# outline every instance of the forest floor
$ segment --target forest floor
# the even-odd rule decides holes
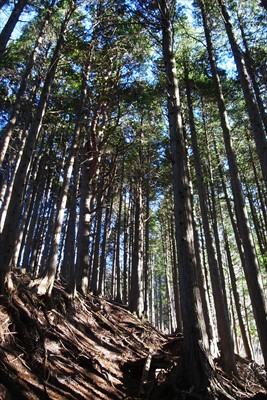
[[[157,331],[146,321],[142,321],[127,310],[127,308],[104,299],[89,295],[86,299],[79,295],[75,301],[71,300],[62,286],[56,285],[53,294],[53,305],[48,309],[44,299],[36,295],[34,288],[28,288],[29,280],[25,275],[17,280],[17,289],[11,296],[0,296],[0,400],[64,399],[69,400],[119,400],[156,399],[160,400],[189,399],[201,399],[197,393],[177,390],[177,395],[170,395],[159,389],[168,382],[168,377],[179,361],[179,355],[182,338],[178,336],[166,336]],[[227,376],[217,367],[217,374],[220,381],[231,397],[237,399],[253,398],[258,400],[267,399],[266,388],[266,374],[263,368],[250,361],[237,357],[239,376],[238,380]]]

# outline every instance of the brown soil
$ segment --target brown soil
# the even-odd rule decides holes
[[[16,291],[10,297],[0,296],[0,400],[34,400],[38,399],[95,400],[131,400],[157,398],[162,389],[168,386],[168,378],[174,368],[179,362],[179,354],[182,338],[178,336],[168,337],[155,330],[146,320],[142,321],[128,311],[126,307],[90,295],[86,299],[79,296],[72,301],[62,286],[56,285],[53,294],[53,304],[48,305],[46,300],[36,295],[33,288],[29,290],[27,277],[19,278]],[[263,368],[250,361],[237,357],[240,376],[238,380],[227,376],[218,368],[217,373],[221,383],[233,398],[254,398],[258,400],[266,399],[266,375]],[[178,389],[176,395],[169,399],[201,398],[191,390],[190,393]]]

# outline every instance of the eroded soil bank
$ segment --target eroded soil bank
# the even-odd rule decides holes
[[[149,399],[153,398],[170,400],[191,398],[201,398],[200,394],[194,392],[194,388],[187,390],[176,388],[168,398],[168,378],[172,370],[179,362],[179,354],[182,338],[178,336],[165,336],[152,327],[147,321],[142,321],[128,311],[127,308],[101,298],[89,296],[85,299],[79,296],[75,301],[71,300],[62,286],[56,285],[53,294],[53,303],[48,306],[46,301],[35,294],[35,289],[28,287],[28,277],[19,278],[16,291],[9,297],[1,296],[0,301],[0,399],[24,400],[51,399],[82,400]],[[227,376],[217,367],[217,372],[220,380],[230,397],[240,399],[254,397],[258,400],[266,399],[266,373],[261,367],[250,361],[238,357],[239,379]]]

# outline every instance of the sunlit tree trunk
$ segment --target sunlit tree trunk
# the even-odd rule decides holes
[[[150,176],[150,172],[148,172],[145,182],[145,218],[144,227],[145,231],[144,236],[144,262],[143,266],[144,270],[144,315],[148,316],[147,315],[148,311],[148,279],[149,269],[150,239],[150,186],[151,182],[149,181],[151,180]]]
[[[76,295],[75,267],[75,250],[76,230],[75,232],[77,212],[76,207],[77,198],[78,180],[78,175],[79,171],[77,157],[76,157],[74,161],[73,181],[72,183],[69,208],[70,210],[67,233],[66,241],[66,245],[64,254],[64,258],[61,272],[62,276],[67,283],[67,287],[71,294],[75,297]]]
[[[97,294],[100,295],[104,295],[105,276],[106,266],[106,262],[107,244],[110,234],[110,226],[112,211],[113,204],[112,187],[110,186],[108,190],[108,193],[106,199],[107,204],[106,206],[104,222],[102,241],[101,246],[100,265],[99,278]]]
[[[17,93],[15,102],[12,109],[11,116],[7,125],[3,130],[1,134],[2,139],[0,145],[0,164],[2,164],[11,138],[18,119],[21,104],[23,96],[25,92],[28,77],[29,77],[36,60],[39,50],[43,42],[44,37],[52,12],[52,8],[56,0],[54,0],[51,5],[49,9],[46,13],[45,17],[34,45],[34,48],[31,54],[29,59],[25,70],[21,78],[20,85]]]
[[[121,176],[120,186],[118,195],[119,197],[119,204],[117,220],[117,228],[116,226],[117,232],[116,254],[116,301],[120,303],[122,302],[121,287],[121,250],[120,252],[121,244],[121,236],[122,214],[123,193],[124,171],[124,157],[122,157]]]
[[[61,28],[58,40],[47,73],[31,127],[27,137],[24,149],[14,182],[10,204],[8,210],[5,224],[2,232],[0,246],[0,259],[1,263],[0,290],[2,294],[5,290],[5,282],[10,280],[10,264],[13,254],[16,242],[16,233],[18,228],[26,185],[27,174],[35,147],[40,134],[44,116],[45,114],[53,80],[57,69],[59,58],[64,42],[64,35],[65,33],[74,8],[72,6],[67,12],[61,25]]]
[[[135,210],[134,225],[133,247],[132,254],[132,264],[130,284],[129,305],[129,309],[134,312],[136,312],[138,316],[141,316],[143,309],[142,281],[143,273],[143,196],[141,183],[140,181],[136,185],[135,192],[135,196],[134,200],[135,204],[134,212]]]
[[[102,219],[103,212],[102,203],[102,198],[103,182],[100,183],[100,189],[99,187],[100,192],[98,198],[97,205],[96,222],[96,229],[94,233],[94,238],[95,238],[93,247],[93,251],[92,272],[90,286],[90,291],[94,293],[92,294],[97,294],[97,289],[99,280],[100,258],[99,256],[100,252],[100,243],[101,237]]]
[[[52,246],[48,264],[45,270],[45,273],[38,287],[38,294],[43,295],[51,296],[52,291],[57,271],[58,264],[57,264],[59,252],[60,240],[64,218],[67,199],[71,177],[73,172],[75,152],[75,144],[73,143],[67,163],[65,170],[63,186],[62,185],[60,197],[58,204],[55,224],[52,241]],[[75,136],[72,140],[75,142]]]
[[[47,170],[45,162],[47,161],[46,156],[42,157],[40,156],[36,158],[34,163],[35,165],[32,169],[31,177],[31,181],[28,188],[29,194],[27,195],[25,203],[23,209],[23,215],[20,223],[16,246],[14,252],[12,263],[13,267],[18,267],[19,256],[24,249],[26,236],[28,239],[27,228],[31,225],[36,226],[37,217],[41,199],[43,194],[47,178]]]
[[[123,300],[123,304],[127,304],[128,300],[129,290],[128,292],[129,271],[128,265],[129,253],[129,231],[130,209],[130,202],[126,202],[126,196],[125,194],[124,201],[124,229],[123,250]]]

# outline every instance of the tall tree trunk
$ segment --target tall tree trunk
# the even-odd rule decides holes
[[[208,380],[210,372],[205,354],[202,349],[207,353],[209,346],[205,326],[202,316],[202,311],[201,298],[198,283],[196,277],[196,262],[193,225],[193,214],[191,200],[189,172],[187,165],[187,153],[182,122],[181,108],[175,56],[173,50],[173,33],[170,10],[170,2],[166,0],[158,0],[161,16],[162,42],[162,48],[166,71],[168,95],[168,111],[172,165],[176,231],[177,245],[179,254],[178,259],[179,265],[181,304],[183,322],[184,336],[182,361],[182,369],[186,382],[191,386],[198,388],[207,388],[209,384]]]
[[[265,364],[267,367],[267,318],[266,320],[267,307],[263,292],[263,288],[257,256],[254,245],[249,222],[245,201],[242,191],[242,187],[235,155],[232,147],[230,127],[228,120],[226,108],[220,80],[217,69],[216,60],[211,39],[210,31],[206,17],[205,10],[203,9],[203,19],[209,57],[212,73],[214,85],[216,91],[217,101],[222,129],[229,167],[232,188],[239,232],[242,239],[244,254],[246,262],[243,266],[250,294],[254,313]],[[199,0],[202,7],[203,8],[203,2]]]
[[[244,59],[246,67],[250,77],[257,102],[264,127],[266,132],[267,132],[267,117],[266,112],[263,101],[261,97],[260,89],[256,78],[254,61],[253,60],[246,38],[244,27],[241,21],[241,19],[238,15],[239,26],[245,50]]]
[[[112,187],[110,186],[108,190],[108,192],[106,200],[107,205],[106,206],[105,216],[104,223],[103,234],[101,248],[100,265],[99,278],[97,294],[100,295],[104,295],[104,287],[105,283],[104,279],[105,277],[106,263],[106,258],[107,244],[110,234],[109,230],[112,212],[113,200],[112,191]]]
[[[129,304],[129,308],[132,312],[136,312],[140,318],[143,311],[142,283],[143,263],[143,198],[141,182],[139,181],[136,185],[135,204],[134,235],[133,240],[132,261],[132,265],[130,287]]]
[[[182,334],[183,328],[181,310],[180,296],[179,283],[178,271],[177,252],[177,248],[174,231],[174,225],[173,216],[170,225],[171,246],[172,254],[172,259],[173,269],[172,267],[173,282],[174,300],[175,304],[176,318],[177,332]]]
[[[77,290],[86,295],[88,289],[89,256],[90,240],[90,236],[92,216],[93,200],[94,200],[92,192],[92,181],[98,167],[99,158],[97,150],[93,150],[88,140],[83,149],[83,160],[81,170],[81,198],[80,203],[79,224],[77,236],[78,243],[77,244],[76,276]]]
[[[235,303],[236,312],[237,312],[238,321],[242,338],[244,346],[245,353],[248,358],[252,360],[252,353],[249,344],[244,322],[243,323],[243,318],[241,308],[237,286],[236,278],[233,264],[231,254],[228,238],[224,227],[223,231],[225,246],[226,253],[230,275],[231,285],[232,290]]]
[[[1,266],[0,277],[0,291],[2,294],[5,290],[5,284],[6,280],[10,280],[10,262],[13,256],[15,245],[15,238],[21,214],[21,210],[25,191],[27,174],[30,163],[41,129],[51,89],[51,86],[53,82],[62,48],[64,43],[64,37],[69,21],[74,10],[73,3],[67,12],[61,26],[59,37],[53,54],[40,97],[32,123],[30,130],[27,137],[24,149],[14,182],[10,204],[8,210],[5,224],[0,241],[0,262]]]
[[[74,298],[76,295],[75,266],[75,247],[76,231],[76,227],[77,207],[76,202],[78,186],[78,177],[79,171],[77,158],[76,156],[74,163],[73,180],[72,189],[71,187],[70,206],[69,204],[70,211],[66,241],[66,246],[64,256],[62,271],[62,277],[66,280],[68,289]]]
[[[230,319],[228,312],[227,300],[224,288],[224,279],[217,260],[215,247],[213,239],[213,235],[211,231],[208,217],[209,213],[206,201],[206,196],[204,186],[204,181],[198,146],[198,142],[194,119],[192,100],[191,93],[191,88],[189,80],[187,65],[185,63],[185,76],[187,95],[187,101],[192,144],[195,168],[197,178],[198,192],[200,203],[201,213],[205,238],[210,274],[215,306],[217,325],[220,343],[220,349],[221,365],[226,372],[237,372],[235,361],[233,340],[231,332]]]
[[[116,254],[116,285],[117,283],[116,292],[116,298],[115,296],[116,301],[120,303],[122,302],[121,289],[121,265],[120,267],[121,259],[120,254],[121,254],[120,250],[121,244],[121,235],[122,213],[123,192],[124,174],[124,156],[122,159],[122,165],[120,186],[118,196],[119,194],[119,205],[117,221],[117,233]]]
[[[92,268],[92,273],[90,285],[90,291],[94,293],[92,294],[97,294],[97,287],[98,289],[100,263],[100,259],[99,255],[100,251],[100,241],[101,237],[102,219],[103,212],[102,203],[102,194],[103,186],[104,182],[101,182],[100,185],[99,194],[97,204],[96,223],[95,221],[96,227],[96,228],[94,236],[93,257]]]
[[[53,236],[51,253],[50,255],[48,264],[46,268],[45,273],[38,287],[38,294],[43,295],[51,296],[52,291],[57,271],[57,263],[62,229],[69,188],[69,186],[73,170],[74,165],[75,149],[75,144],[73,143],[70,153],[69,158],[66,165],[63,185],[61,189],[60,197],[57,208],[56,218]],[[73,142],[77,139],[74,137]]]
[[[130,209],[130,202],[127,203],[126,198],[126,194],[125,192],[124,201],[124,226],[123,253],[123,304],[127,304],[128,302],[128,297],[129,291],[128,292],[129,271],[128,265],[129,241],[129,231]]]
[[[20,16],[28,2],[28,0],[18,0],[15,4],[10,16],[0,34],[0,57],[2,57],[6,50],[7,44],[18,21]]]
[[[147,316],[148,308],[148,282],[149,266],[149,262],[150,232],[150,178],[150,172],[148,172],[147,177],[145,182],[146,188],[145,199],[146,197],[145,208],[145,223],[144,225],[145,229],[144,238],[145,239],[144,246],[144,260],[143,264],[144,272],[144,315]]]
[[[234,29],[232,25],[229,13],[227,9],[225,0],[217,0],[222,14],[225,27],[232,50],[236,65],[247,108],[248,113],[251,126],[254,136],[256,146],[260,161],[264,179],[267,187],[267,146],[266,133],[263,126],[261,116],[256,103],[254,99],[252,89],[250,83],[249,77],[241,51],[239,47],[235,36]]]
[[[2,164],[11,138],[18,119],[21,104],[25,91],[28,78],[31,72],[37,57],[38,53],[43,41],[47,26],[49,22],[52,13],[52,9],[55,2],[55,0],[53,1],[49,9],[46,13],[37,38],[34,45],[34,48],[31,54],[25,70],[22,76],[14,105],[12,109],[11,115],[9,121],[7,125],[3,130],[1,134],[2,139],[0,145],[0,164]]]

